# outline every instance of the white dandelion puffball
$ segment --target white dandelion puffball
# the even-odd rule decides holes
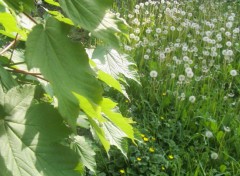
[[[158,74],[157,71],[153,70],[150,72],[150,77],[155,78],[159,75]]]
[[[185,76],[183,75],[179,75],[178,80],[179,78],[180,83],[181,82],[185,80]]]
[[[149,59],[149,55],[144,55],[144,59],[147,60]]]
[[[229,41],[227,41],[226,44],[229,48],[230,47],[232,46],[232,43]]]
[[[212,152],[211,154],[211,158],[214,160],[218,159],[218,154],[216,152]]]
[[[190,96],[189,99],[190,102],[193,103],[195,102],[196,98],[195,96]]]
[[[159,33],[157,34],[161,33],[162,30],[159,28],[157,28],[156,31],[156,33]]]
[[[208,139],[209,138],[213,137],[213,133],[211,131],[207,130],[205,133],[205,135]]]
[[[177,76],[173,73],[171,73],[171,78],[175,78]]]
[[[192,78],[194,75],[194,73],[192,72],[187,72],[187,76],[188,78]]]
[[[231,131],[230,127],[226,126],[223,127],[223,128],[225,132],[230,132]]]
[[[235,70],[231,70],[230,73],[231,76],[237,76],[237,71]]]
[[[190,67],[186,67],[188,68],[185,68],[185,72],[188,73],[188,72],[192,72],[192,69]]]

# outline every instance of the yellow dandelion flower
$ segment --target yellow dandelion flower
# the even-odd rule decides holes
[[[161,168],[162,171],[165,171],[165,167],[163,165]]]
[[[159,118],[162,120],[166,119],[162,116]]]
[[[154,153],[152,152],[156,152],[155,151],[153,147],[150,147],[149,150],[149,152]]]
[[[146,142],[150,140],[146,137],[145,137],[142,139]]]
[[[143,134],[141,134],[141,137],[144,138],[146,136]]]
[[[120,172],[122,174],[126,173],[125,172],[124,169],[120,169],[119,173]]]
[[[139,157],[137,157],[137,161],[141,161],[141,158]]]
[[[166,92],[165,92],[161,94],[164,96],[166,96]]]
[[[168,155],[168,157],[170,160],[174,159],[174,156],[172,155]]]

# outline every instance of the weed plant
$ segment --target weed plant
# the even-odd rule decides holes
[[[136,145],[129,145],[129,160],[120,157],[117,151],[113,150],[112,159],[99,163],[99,175],[164,176],[235,176],[240,175],[240,81],[240,5],[238,1],[213,1],[186,0],[176,1],[148,1],[132,5],[134,1],[117,1],[116,8],[120,16],[126,19],[131,28],[129,32],[129,40],[122,41],[123,48],[136,63],[141,77],[141,87],[130,82],[127,90],[131,103],[122,98],[121,111],[132,116],[137,123],[136,127],[142,133],[140,142]]]

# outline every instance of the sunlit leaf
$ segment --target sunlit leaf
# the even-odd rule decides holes
[[[34,1],[32,0],[16,0],[18,1],[14,0],[4,0],[5,3],[12,8],[18,11],[28,11],[28,12],[34,9],[35,8],[34,3]]]
[[[94,106],[98,104],[101,101],[102,89],[89,65],[87,54],[81,44],[72,42],[67,36],[70,29],[69,25],[60,22],[50,17],[47,21],[45,26],[37,25],[30,34],[27,41],[26,60],[29,68],[39,68],[44,77],[51,83],[54,92],[58,100],[60,112],[72,126],[75,126],[76,121],[79,111],[79,103],[77,99],[73,94],[73,92],[81,96],[85,97],[88,102]]]
[[[110,122],[107,122],[103,123],[103,131],[105,132],[107,140],[108,139],[110,143],[110,144],[116,146],[125,156],[126,158],[127,156],[127,144],[124,138],[128,136],[123,132],[123,131],[118,128],[113,124]]]
[[[70,19],[63,16],[63,14],[58,11],[53,11],[46,9],[47,12],[52,15],[58,20],[67,24],[72,25],[73,25],[73,23]]]
[[[92,66],[97,70],[98,78],[102,81],[104,82],[109,86],[117,90],[121,93],[127,98],[129,99],[127,92],[126,93],[125,88],[117,79],[120,77],[115,78],[110,74],[106,72],[105,71],[100,69],[96,69],[97,65],[96,63],[99,63],[96,59],[95,62],[92,60],[90,60],[90,62],[91,66]],[[92,55],[94,51],[94,49],[86,49],[87,55],[88,53],[89,58],[92,58]]]
[[[133,128],[130,124],[128,120],[123,117],[121,113],[114,111],[114,108],[116,108],[117,104],[110,99],[106,98],[104,98],[102,104],[102,112],[106,115],[108,119],[120,129],[124,132],[127,137],[133,140],[134,140],[134,133]]]
[[[61,144],[61,141],[65,139],[70,134],[69,131],[64,124],[62,118],[54,108],[46,104],[41,104],[30,107],[34,94],[34,86],[24,86],[23,88],[17,87],[12,89],[5,94],[4,97],[0,97],[4,101],[0,101],[6,115],[0,121],[0,157],[5,160],[0,162],[1,173],[5,176],[22,176],[45,175],[74,176],[80,176],[81,174],[76,171],[79,160],[75,152],[70,149],[71,148]]]
[[[132,62],[128,61],[127,56],[119,53],[119,52],[114,49],[108,47],[104,47],[100,46],[95,49],[92,55],[92,58],[93,60],[96,64],[99,69],[111,75],[115,78],[118,79],[123,75],[127,78],[134,80],[139,83],[139,80],[137,72],[134,68],[131,68],[135,65]]]
[[[92,118],[96,118],[101,121],[105,121],[105,120],[101,115],[101,108],[98,104],[94,104],[88,101],[88,99],[83,96],[80,95],[74,92],[73,93],[75,96],[79,101],[79,105],[84,112],[89,116]]]
[[[124,20],[120,19],[115,16],[116,15],[107,10],[110,9],[112,4],[112,0],[97,0],[93,1],[85,0],[69,0],[67,1],[63,0],[59,0],[61,6],[63,10],[72,21],[77,25],[89,31],[96,37],[116,47],[119,45],[117,36],[114,34],[119,33],[120,34],[128,32],[127,31],[127,26]]]
[[[95,153],[92,148],[88,141],[82,136],[75,136],[74,139],[73,143],[71,144],[74,151],[76,151],[76,153],[78,153],[81,158],[82,163],[90,170],[94,172],[95,172],[96,167],[95,154]]]
[[[110,148],[110,144],[108,140],[107,141],[106,136],[101,126],[102,126],[102,123],[97,124],[96,121],[95,121],[90,117],[88,117],[88,119],[92,127],[94,132],[97,136],[98,138],[101,142],[106,152],[108,153],[108,152]]]
[[[123,91],[120,83],[113,77],[111,75],[100,70],[98,72],[98,78],[104,82],[111,87],[115,88],[117,90],[122,93],[123,93]]]
[[[61,5],[59,3],[53,0],[45,0],[45,2],[52,5],[60,7],[59,6]]]
[[[0,33],[9,37],[14,38],[15,38],[17,34],[21,36],[20,40],[26,40],[26,35],[25,31],[21,30],[18,26],[16,18],[10,13],[4,12],[6,13],[0,13],[0,24],[2,25],[4,29],[0,29]]]

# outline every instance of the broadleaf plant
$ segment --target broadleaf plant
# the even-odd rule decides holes
[[[0,157],[3,159],[0,165],[2,175],[8,176],[15,175],[13,176],[52,175],[59,175],[63,176],[72,175],[79,175],[76,169],[77,169],[79,160],[75,152],[69,147],[60,143],[67,138],[71,131],[65,126],[61,117],[57,111],[50,104],[43,104],[31,105],[34,95],[35,87],[26,85],[22,87],[15,87],[6,92],[0,105],[5,115],[2,116],[0,122]],[[11,173],[8,173],[10,169]]]
[[[55,175],[64,176],[71,176],[84,175],[86,167],[94,173],[96,166],[94,149],[91,144],[93,141],[96,145],[102,144],[107,153],[114,144],[126,157],[126,137],[134,142],[135,138],[131,120],[123,116],[117,109],[117,104],[109,98],[103,96],[102,84],[112,87],[127,96],[119,80],[126,77],[137,81],[136,72],[130,70],[131,63],[126,58],[122,59],[120,54],[118,39],[120,35],[125,34],[128,27],[124,21],[116,16],[110,10],[112,0],[59,0],[58,2],[51,0],[46,1],[58,9],[57,11],[42,7],[46,14],[39,18],[35,8],[34,1],[22,0],[16,3],[11,0],[0,0],[0,4],[5,10],[0,13],[5,18],[0,18],[2,40],[0,54],[4,62],[0,62],[0,176],[29,176],[36,175],[51,176]],[[99,56],[97,48],[94,54],[98,59],[102,57],[114,63],[121,63],[124,59],[124,64],[115,64],[117,75],[113,74],[97,64],[93,64],[94,58],[87,53],[82,43],[73,40],[70,33],[73,28],[90,32],[92,36],[103,42],[99,42],[111,49],[109,53]],[[79,134],[79,128],[83,128],[76,122],[84,122],[90,126],[86,129],[93,133],[93,139]],[[118,57],[109,57],[112,51],[116,52]],[[16,59],[15,54],[25,50],[25,54],[16,54],[21,58]]]
[[[111,0],[96,0],[92,1],[86,0],[59,0],[59,2],[63,10],[74,23],[87,30],[91,32],[92,35],[100,39],[101,39],[109,44],[114,47],[119,47],[119,44],[118,39],[116,34],[118,34],[123,33],[123,34],[127,33],[127,26],[124,20],[116,17],[113,13],[108,10],[111,6],[113,1]]]
[[[78,116],[79,110],[78,103],[72,92],[76,92],[76,93],[86,97],[90,104],[98,104],[101,100],[102,90],[97,80],[94,76],[94,73],[91,69],[88,62],[88,58],[85,52],[83,47],[79,44],[72,42],[67,36],[67,35],[71,27],[67,25],[58,21],[53,18],[49,18],[46,22],[45,26],[41,25],[37,25],[30,34],[26,43],[27,47],[26,52],[26,61],[30,68],[39,68],[44,77],[51,83],[56,96],[58,98],[59,110],[60,112],[73,127],[76,122],[76,117]],[[61,48],[65,45],[64,49]]]

